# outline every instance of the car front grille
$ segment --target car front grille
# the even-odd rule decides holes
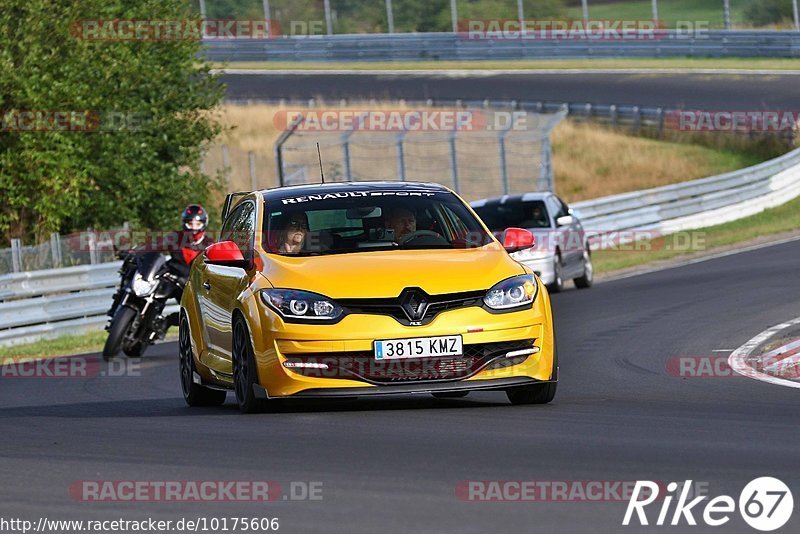
[[[458,380],[470,377],[483,369],[497,369],[522,363],[529,355],[516,356],[506,359],[505,354],[509,352],[531,348],[535,339],[523,340],[463,345],[463,356],[375,360],[373,351],[287,354],[285,366],[295,372],[309,377],[343,379],[357,379],[380,385],[401,383],[449,380]],[[318,367],[296,367],[299,365],[315,365]]]
[[[434,295],[428,295],[423,291],[416,288],[410,288],[397,297],[389,298],[361,299],[338,299],[337,301],[344,309],[347,314],[389,315],[405,326],[420,326],[428,324],[441,313],[460,308],[482,306],[482,297],[486,294],[484,290],[457,293]],[[427,307],[423,316],[412,319],[403,304],[403,295],[410,290],[416,290],[419,297],[425,300]]]

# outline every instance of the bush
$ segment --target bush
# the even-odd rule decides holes
[[[224,90],[197,56],[201,43],[196,38],[151,41],[95,40],[80,36],[80,21],[115,20],[183,20],[195,18],[184,0],[82,0],[76,3],[59,0],[4,0],[0,16],[0,106],[5,131],[0,134],[0,243],[11,237],[40,239],[55,231],[63,233],[88,227],[117,227],[125,220],[141,227],[162,229],[177,226],[177,215],[187,202],[205,202],[216,182],[198,170],[202,146],[219,132],[219,126],[209,113],[221,100]],[[37,132],[18,132],[19,117],[28,112],[62,111],[100,121],[102,128],[88,131],[57,131],[50,125]],[[112,117],[123,118],[128,122],[110,124]]]
[[[755,26],[763,26],[780,22],[785,19],[791,19],[793,15],[792,0],[751,0],[744,12],[745,19]]]

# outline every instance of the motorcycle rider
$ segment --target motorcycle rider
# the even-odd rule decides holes
[[[182,227],[180,231],[169,233],[164,240],[164,250],[170,253],[171,258],[167,263],[169,271],[181,279],[180,288],[184,287],[188,278],[191,262],[210,245],[214,243],[213,239],[205,233],[208,223],[208,213],[200,204],[190,204],[183,211],[181,217]],[[176,312],[166,317],[166,325],[171,326],[177,326],[180,318]],[[178,289],[172,296],[180,302],[182,295],[182,289]]]

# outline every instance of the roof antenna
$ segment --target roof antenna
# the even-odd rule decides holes
[[[320,171],[322,184],[325,184],[324,179],[323,164],[322,166],[320,147],[319,143],[317,141],[316,145],[318,153]]]

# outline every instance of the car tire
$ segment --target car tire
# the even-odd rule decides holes
[[[560,254],[557,254],[554,260],[553,271],[554,269],[554,279],[552,283],[547,285],[548,293],[558,293],[562,291],[564,282],[563,280],[562,267],[562,263]]]
[[[554,399],[557,389],[557,381],[539,383],[530,385],[513,387],[506,390],[507,397],[510,402],[515,405],[534,404],[546,404],[550,402]],[[554,346],[553,369],[551,375],[551,380],[557,380],[558,376],[558,353],[554,335]]]
[[[233,344],[232,357],[234,386],[237,402],[241,412],[246,414],[262,412],[266,407],[266,400],[256,397],[254,386],[258,384],[256,363],[248,330],[245,321],[241,318],[235,318],[233,328]]]
[[[590,288],[593,284],[593,268],[590,249],[587,243],[584,253],[583,261],[584,267],[584,274],[580,277],[574,279],[575,286],[580,289]]]
[[[466,397],[469,393],[469,391],[454,391],[452,392],[432,392],[432,396],[438,399],[444,399],[461,398]]]
[[[125,336],[131,324],[136,317],[137,311],[127,306],[124,306],[117,309],[111,321],[108,337],[105,342],[102,355],[104,361],[109,361],[115,357],[120,351]]]
[[[201,385],[194,382],[193,377],[195,371],[194,362],[194,356],[191,346],[190,333],[188,319],[185,314],[181,314],[179,329],[179,365],[182,389],[185,401],[188,405],[193,407],[202,406],[219,406],[225,403],[226,397],[226,391],[213,389]]]

